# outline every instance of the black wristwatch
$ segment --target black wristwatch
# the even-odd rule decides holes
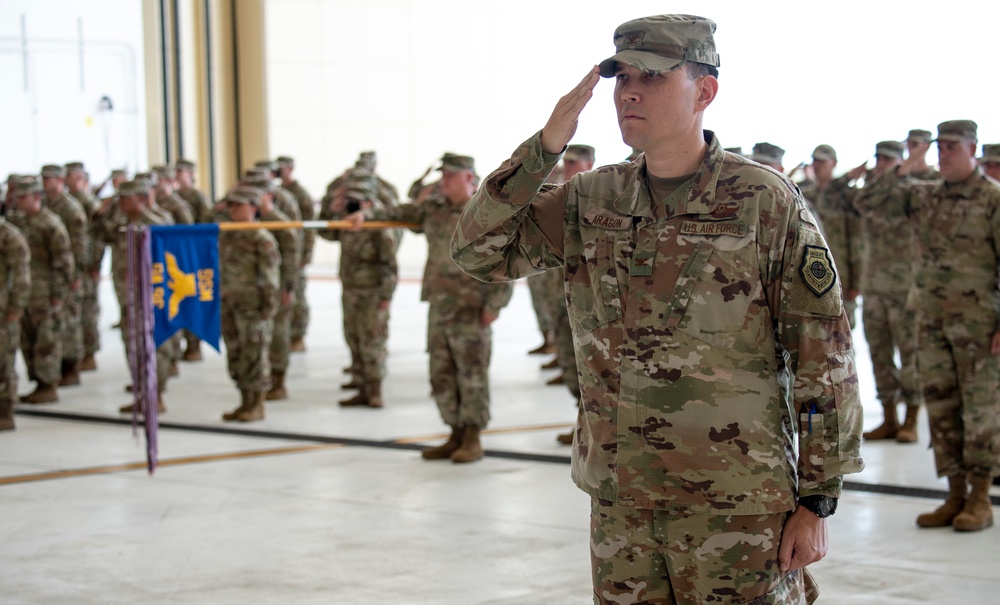
[[[837,508],[838,499],[829,496],[819,495],[803,496],[798,500],[798,504],[821,518],[825,518],[835,513]]]

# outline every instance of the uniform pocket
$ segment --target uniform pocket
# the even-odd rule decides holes
[[[576,333],[585,334],[597,328],[622,317],[621,304],[616,265],[614,235],[605,232],[601,232],[595,236],[583,242],[582,254],[578,264],[569,262],[566,267],[566,274],[569,282],[568,303],[575,311],[569,315]]]

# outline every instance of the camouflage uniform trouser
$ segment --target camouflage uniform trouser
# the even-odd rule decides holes
[[[19,400],[17,391],[18,381],[16,370],[16,355],[20,342],[20,322],[9,322],[4,316],[0,315],[0,355],[0,418],[12,418],[14,404]]]
[[[923,399],[916,370],[916,319],[913,312],[905,310],[906,292],[899,295],[887,294],[867,294],[864,298],[862,311],[864,334],[869,346],[878,397],[884,405],[892,405],[901,401],[910,407],[919,407]],[[896,367],[895,350],[899,350],[901,367]]]
[[[94,278],[88,273],[83,276],[82,325],[83,352],[85,356],[91,356],[100,350],[100,330],[98,325],[100,312],[98,297],[98,290],[99,278]]]
[[[50,301],[46,299],[30,301],[22,319],[20,340],[22,353],[27,367],[29,380],[36,381],[49,385],[57,385],[62,376],[61,369],[62,355],[60,333],[60,319],[63,313],[54,311]]]
[[[112,271],[112,280],[118,304],[120,309],[124,309],[125,299],[127,295],[125,273]],[[124,320],[124,315],[120,315],[120,319]]]
[[[563,284],[563,269],[550,269],[545,275],[552,274],[548,286],[549,305],[551,309],[555,343],[557,347],[557,356],[565,384],[578,403],[580,399],[579,379],[578,375],[573,336],[567,308]]]
[[[856,328],[856,321],[858,304],[856,300],[847,300],[845,299],[843,304],[849,320],[849,324],[852,331]]]
[[[82,312],[84,293],[84,288],[82,284],[75,290],[68,290],[63,307],[61,321],[61,335],[62,347],[61,352],[62,360],[70,362],[79,362],[84,356]]]
[[[452,315],[442,314],[440,309],[432,303],[429,310],[428,329],[428,344],[430,379],[433,394],[443,421],[450,426],[472,425],[485,429],[490,418],[488,369],[491,355],[491,328],[480,326],[481,309],[463,309]]]
[[[947,319],[921,318],[919,323],[917,363],[923,386],[938,477],[972,474],[982,476],[1000,476],[1000,390],[997,385],[1000,374],[1000,356],[990,355],[990,341],[995,328],[994,320],[960,322]]]
[[[547,281],[551,281],[551,270],[548,272],[532,275],[527,278],[527,283],[531,296],[532,305],[538,322],[540,332],[546,339],[553,333],[554,327],[553,315],[551,307],[551,302],[549,298],[549,289]]]
[[[360,367],[356,372],[352,369],[355,378],[361,383],[382,382],[386,373],[386,368],[389,310],[379,310],[378,306],[381,301],[381,297],[378,291],[371,289],[358,289],[344,288],[342,295],[345,339],[350,349],[352,358],[360,361]]]
[[[779,570],[778,553],[783,527],[788,514],[715,516],[623,507],[593,497],[591,511],[591,554],[595,605],[645,604],[652,605],[718,603],[791,604],[813,603],[819,595],[810,573],[802,569],[784,573]]]
[[[299,275],[294,292],[295,292],[291,321],[291,340],[300,340],[305,337],[310,319],[310,309],[306,295],[306,278],[304,268],[299,268]]]
[[[273,320],[271,342],[269,348],[269,359],[272,372],[285,373],[289,365],[291,334],[291,325],[294,309],[293,305],[280,305],[278,311]]]
[[[241,390],[248,390],[254,392],[265,392],[271,388],[271,370],[269,354],[273,328],[273,321],[222,306],[221,329],[227,352],[227,365],[230,376]]]
[[[180,343],[180,333],[175,333],[172,337],[163,343],[156,350],[156,368],[158,391],[163,392],[166,388],[169,377],[170,368],[179,357]],[[128,364],[131,353],[131,344],[128,336],[127,321],[127,317],[124,310],[122,311],[123,323],[121,333],[126,354],[126,361]]]

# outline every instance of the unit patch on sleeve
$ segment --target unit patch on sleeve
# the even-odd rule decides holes
[[[802,263],[799,270],[805,284],[816,297],[821,297],[829,291],[836,282],[836,272],[828,249],[819,246],[805,245]]]

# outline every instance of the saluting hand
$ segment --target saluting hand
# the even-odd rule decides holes
[[[593,95],[593,91],[600,79],[599,68],[595,64],[581,82],[559,100],[541,133],[541,143],[543,151],[549,154],[558,154],[563,150],[572,138],[576,131],[580,114]]]

